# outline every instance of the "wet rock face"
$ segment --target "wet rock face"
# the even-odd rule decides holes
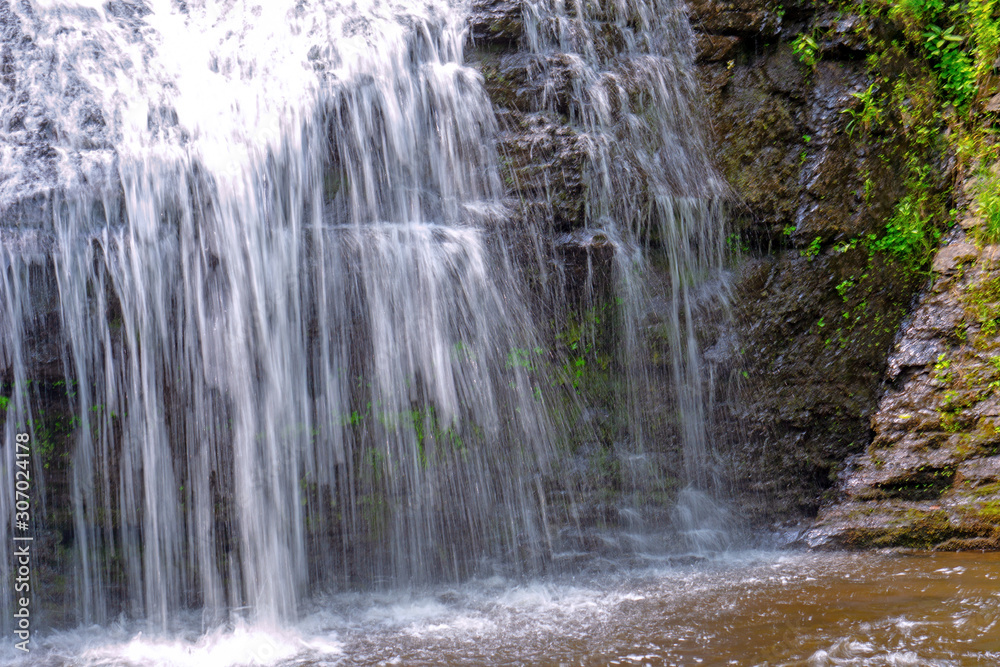
[[[924,279],[850,242],[863,235],[881,232],[903,192],[905,139],[889,139],[876,152],[845,130],[858,93],[867,87],[863,40],[853,29],[855,17],[838,15],[805,3],[786,3],[783,11],[761,0],[693,0],[688,6],[716,164],[732,188],[733,243],[741,247],[743,259],[735,268],[737,330],[725,354],[737,351],[739,372],[719,380],[716,444],[729,450],[739,501],[755,521],[765,522],[814,516],[847,457],[864,450],[872,438],[870,423],[882,391],[887,357],[901,323]],[[547,54],[544,66],[510,37],[519,13],[513,4],[481,2],[475,5],[473,23],[474,51],[500,121],[499,151],[511,201],[556,237],[583,225],[587,142],[558,101],[569,97],[571,63],[559,63],[557,54]],[[816,68],[805,68],[789,43],[813,23],[824,29]],[[568,72],[561,87],[560,67]]]
[[[543,57],[519,51],[515,40],[507,42],[490,39],[473,52],[496,112],[500,127],[497,148],[511,206],[532,217],[548,218],[557,231],[567,231],[583,226],[585,205],[584,176],[588,146],[586,138],[568,120],[572,80],[569,63],[559,54]],[[487,7],[472,20],[474,26],[482,20],[488,26],[491,9]]]
[[[33,616],[42,624],[53,626],[67,626],[73,619],[73,591],[69,574],[72,570],[74,533],[71,480],[72,447],[77,431],[77,423],[70,408],[76,388],[61,380],[37,379],[28,384],[28,393],[33,404],[32,425],[34,438],[32,442],[33,457],[30,470],[40,495],[33,507],[35,576],[46,584],[38,587],[33,603]],[[12,395],[13,386],[0,375],[0,396],[7,397]],[[10,403],[0,400],[0,425],[5,423],[11,410]],[[38,369],[49,372],[45,364],[39,364]],[[18,423],[19,432],[25,427]]]
[[[895,158],[888,163],[846,130],[850,111],[858,102],[852,94],[866,89],[865,64],[854,60],[823,60],[810,72],[798,60],[788,45],[778,42],[757,57],[743,52],[728,62],[704,62],[699,70],[707,91],[719,166],[735,191],[737,225],[754,248],[770,254],[783,247],[804,248],[820,237],[821,245],[849,240],[867,232],[880,231],[904,189],[897,156],[906,149],[899,141],[886,152]],[[865,191],[866,178],[878,186]]]
[[[757,519],[768,520],[810,515],[817,510],[825,490],[833,484],[844,458],[864,447],[871,438],[868,423],[880,395],[885,358],[906,309],[899,296],[916,290],[912,275],[879,261],[870,262],[866,251],[855,250],[813,257],[792,257],[796,250],[750,260],[743,266],[740,286],[747,298],[741,301],[741,350],[749,380],[738,406],[745,433],[734,455],[738,486],[745,494],[744,505]],[[879,280],[860,279],[866,274]]]
[[[519,42],[523,28],[523,19],[520,2],[516,0],[482,0],[476,3],[475,11],[470,22],[470,33],[474,43],[481,47],[509,47]]]
[[[699,44],[700,70],[715,134],[716,160],[734,191],[734,226],[743,246],[744,259],[737,269],[739,350],[746,380],[733,414],[744,430],[733,446],[733,470],[740,501],[751,517],[765,523],[813,515],[834,483],[845,459],[871,442],[870,420],[882,391],[886,357],[923,278],[855,242],[860,236],[881,232],[903,190],[903,140],[886,142],[883,158],[845,130],[858,93],[868,85],[859,45],[849,28],[851,17],[813,16],[813,8],[791,6],[781,18],[758,2],[727,4],[693,2],[690,6]],[[815,21],[833,28],[820,48],[821,59],[812,71],[800,63],[788,43],[806,26]]]
[[[766,3],[756,0],[738,0],[734,2],[720,2],[716,0],[691,0],[688,4],[693,26],[698,32],[708,35],[718,35],[739,36],[753,40],[776,36],[781,30],[782,18]]]
[[[824,509],[804,539],[810,545],[820,547],[922,546],[947,549],[1000,547],[1000,360],[995,318],[1000,312],[1000,246],[974,242],[981,221],[970,216],[938,252],[933,262],[934,286],[925,293],[889,359],[887,377],[891,383],[870,423],[875,435],[867,449],[853,461],[840,483],[838,502]]]

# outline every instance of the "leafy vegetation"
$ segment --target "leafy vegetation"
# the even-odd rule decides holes
[[[929,257],[936,248],[941,234],[939,226],[935,224],[935,201],[927,180],[928,167],[924,166],[917,169],[917,178],[907,183],[907,194],[897,203],[893,214],[886,225],[884,236],[872,238],[871,247],[878,251],[887,252],[910,261],[922,261]]]
[[[944,229],[956,221],[947,197],[951,184],[943,178],[943,165],[955,160],[958,176],[998,157],[993,130],[983,121],[987,99],[998,88],[993,66],[1000,54],[1000,0],[849,0],[833,3],[841,15],[850,14],[858,18],[852,30],[867,43],[869,80],[863,89],[851,93],[855,101],[845,111],[845,133],[866,144],[892,172],[906,172],[905,191],[897,199],[881,233],[868,234],[860,241],[873,253],[882,253],[914,270],[924,270],[937,247]],[[1000,178],[984,171],[975,194],[985,223],[981,242],[1000,241]],[[828,35],[815,24],[792,41],[792,49],[804,66],[815,68]],[[877,189],[877,180],[866,172],[862,195],[869,204]]]
[[[844,130],[852,137],[858,131],[867,133],[882,123],[884,110],[877,97],[876,83],[872,82],[865,91],[851,93],[852,97],[858,100],[858,106],[845,109],[840,113],[849,114],[850,118]]]
[[[940,85],[945,97],[959,106],[965,107],[974,95],[976,90],[975,75],[969,54],[962,50],[961,46],[965,38],[955,33],[955,25],[943,29],[932,23],[923,34],[924,46],[940,77]]]
[[[819,58],[819,45],[813,36],[806,34],[800,34],[792,43],[792,49],[804,65],[811,69],[815,68]]]
[[[800,254],[810,260],[816,257],[819,253],[821,249],[822,239],[821,237],[815,237],[813,240]]]
[[[979,229],[980,241],[990,243],[1000,242],[1000,177],[989,169],[981,168],[974,190],[978,206],[978,214],[982,217],[983,224]]]

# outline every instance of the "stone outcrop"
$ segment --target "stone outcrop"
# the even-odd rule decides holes
[[[822,510],[815,525],[802,538],[811,546],[860,548],[880,546],[909,546],[945,549],[1000,549],[1000,342],[996,335],[996,316],[1000,314],[1000,246],[988,242],[983,219],[969,212],[935,256],[933,286],[923,294],[888,362],[888,389],[870,423],[875,436],[863,453],[856,457],[840,479],[838,502]]]

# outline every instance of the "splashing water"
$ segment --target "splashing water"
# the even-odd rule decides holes
[[[685,665],[902,667],[994,665],[1000,657],[996,628],[1000,611],[1000,558],[990,553],[942,553],[910,555],[883,553],[732,553],[697,565],[545,578],[529,582],[495,577],[407,592],[334,595],[290,628],[263,630],[238,625],[229,631],[198,632],[161,638],[137,633],[127,625],[66,631],[45,638],[36,652],[24,660],[0,645],[0,659],[12,654],[12,667],[52,666],[193,667],[332,665],[490,664],[575,665]]]

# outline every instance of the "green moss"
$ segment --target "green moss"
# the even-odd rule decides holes
[[[1000,523],[1000,500],[992,500],[984,503],[980,508],[978,513],[980,517],[988,521],[996,523]]]
[[[969,314],[979,325],[980,331],[974,342],[977,348],[983,349],[989,347],[994,342],[993,337],[997,329],[997,323],[1000,318],[1000,276],[986,278],[970,284],[966,289],[963,298],[966,309]]]
[[[938,245],[943,228],[955,222],[946,195],[950,185],[941,178],[941,165],[951,155],[957,156],[962,167],[996,155],[996,148],[983,129],[980,91],[991,91],[992,66],[1000,50],[1000,29],[995,0],[948,1],[944,0],[880,0],[838,3],[838,9],[859,15],[858,33],[867,38],[870,55],[867,61],[870,80],[864,90],[852,94],[857,102],[844,112],[848,116],[845,129],[880,153],[888,165],[900,160],[907,174],[905,191],[886,218],[883,233],[870,234],[865,240],[872,251],[886,253],[896,261],[921,271]],[[986,223],[984,237],[989,242],[1000,237],[1000,189],[991,175],[978,195]]]
[[[986,418],[980,418],[973,429],[971,428],[962,433],[960,441],[955,448],[955,455],[960,461],[977,456],[993,456],[1000,452],[1000,435],[993,420]]]
[[[845,542],[853,548],[867,549],[872,548],[903,547],[929,549],[949,539],[963,536],[964,532],[958,527],[952,524],[947,514],[942,510],[909,509],[891,520],[885,525],[873,527],[854,527],[845,532]]]
[[[983,485],[975,488],[971,493],[972,496],[981,498],[987,496],[1000,495],[1000,482],[994,482],[994,483]]]

